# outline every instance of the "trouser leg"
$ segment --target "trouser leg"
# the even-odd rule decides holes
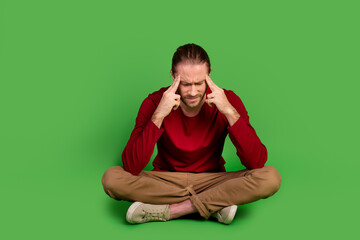
[[[202,217],[207,218],[213,213],[227,206],[244,204],[256,201],[270,196],[277,192],[281,183],[281,178],[279,173],[273,166],[266,166],[262,168],[250,170],[244,170],[232,172],[216,173],[203,173],[191,175],[189,182],[192,184],[193,189],[196,193],[191,196],[192,201]],[[202,204],[202,208],[198,206]]]
[[[262,168],[250,170],[243,170],[232,172],[206,173],[163,172],[153,171],[142,171],[137,177],[127,172],[122,167],[118,166],[107,169],[102,180],[105,192],[111,197],[118,200],[137,201],[153,204],[167,204],[178,203],[190,199],[202,217],[206,219],[213,213],[227,206],[244,204],[256,201],[270,196],[277,192],[280,186],[281,180],[279,172],[273,166],[266,166]]]
[[[188,174],[180,172],[170,172],[148,171],[142,171],[137,177],[124,170],[121,166],[116,166],[108,169],[103,175],[102,182],[105,192],[111,197],[117,200],[138,201],[153,204],[170,204],[184,201],[190,197],[189,191],[186,188],[187,178]]]

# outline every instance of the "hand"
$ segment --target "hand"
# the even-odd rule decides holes
[[[214,103],[218,109],[221,113],[225,115],[231,127],[240,117],[240,116],[236,109],[234,108],[228,100],[225,94],[223,89],[219,88],[210,78],[207,74],[206,77],[206,82],[210,89],[211,89],[212,93],[207,95],[205,101],[211,108]]]
[[[225,94],[223,89],[217,86],[211,79],[207,74],[206,77],[206,82],[210,89],[211,89],[212,93],[207,95],[205,101],[211,108],[213,104],[215,104],[219,111],[224,114],[228,113],[233,107],[232,106],[228,100]]]
[[[180,103],[180,95],[175,93],[177,91],[180,81],[180,75],[178,75],[174,80],[174,81],[170,87],[164,92],[159,104],[153,115],[157,118],[163,119],[164,118],[168,115],[169,115],[172,109],[175,110],[179,107]]]

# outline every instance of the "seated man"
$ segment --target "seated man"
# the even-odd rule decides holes
[[[280,174],[273,166],[263,166],[267,160],[267,150],[250,124],[247,112],[240,98],[232,91],[219,88],[210,78],[210,60],[204,49],[194,44],[186,44],[178,48],[172,57],[172,68],[170,72],[174,82],[169,86],[152,93],[143,101],[136,119],[136,123],[122,155],[123,167],[117,166],[109,168],[104,174],[102,181],[105,192],[114,199],[135,202],[129,207],[126,218],[129,223],[142,223],[152,221],[167,221],[188,214],[198,212],[203,218],[207,219],[212,216],[222,223],[227,224],[231,223],[235,215],[238,205],[248,203],[271,196],[278,191],[281,181]],[[221,155],[227,133],[236,149],[238,157],[246,169],[226,173],[224,166],[225,162]],[[154,150],[157,143],[158,153],[153,162],[154,169],[150,171],[143,171],[144,167],[148,164]]]

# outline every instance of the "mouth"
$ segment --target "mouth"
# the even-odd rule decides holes
[[[191,102],[193,102],[197,100],[199,98],[197,97],[192,97],[194,98],[190,97],[187,97],[186,99]]]

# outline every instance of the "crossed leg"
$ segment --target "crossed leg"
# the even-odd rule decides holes
[[[111,197],[117,200],[138,201],[153,204],[170,204],[170,218],[176,218],[190,213],[197,212],[206,219],[213,213],[227,206],[244,204],[268,197],[278,191],[281,183],[281,177],[277,170],[271,166],[266,166],[262,168],[250,170],[243,170],[232,172],[206,173],[170,172],[148,171],[142,171],[137,177],[127,172],[120,166],[108,168],[102,179],[105,192]]]

